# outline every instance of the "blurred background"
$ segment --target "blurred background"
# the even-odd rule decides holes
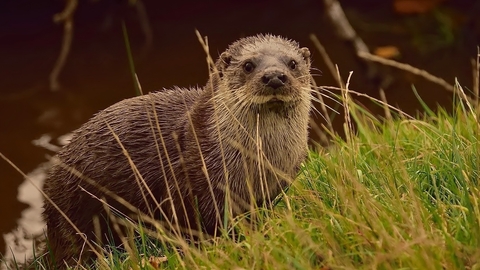
[[[365,63],[356,58],[350,42],[342,40],[337,34],[322,0],[206,1],[179,0],[175,1],[80,0],[73,14],[73,33],[70,51],[58,78],[58,87],[52,90],[49,78],[61,51],[64,34],[64,23],[55,23],[53,18],[72,1],[48,0],[42,1],[2,0],[0,5],[0,151],[24,172],[40,178],[44,177],[44,171],[41,167],[55,151],[58,137],[77,128],[95,113],[116,102],[136,95],[127,55],[122,25],[124,23],[128,32],[136,72],[144,92],[177,86],[184,87],[204,85],[209,77],[204,53],[195,34],[195,29],[208,38],[212,57],[216,57],[232,42],[243,36],[264,33],[278,34],[298,41],[300,45],[309,47],[312,53],[315,77],[317,85],[338,86],[309,36],[315,34],[345,79],[353,71],[350,89],[378,97],[379,81],[368,74]],[[480,0],[342,0],[341,4],[348,20],[359,36],[372,52],[428,71],[452,84],[456,77],[467,92],[473,87],[472,59],[476,58],[480,37]],[[4,244],[28,240],[44,228],[40,225],[33,233],[27,226],[40,221],[41,198],[33,188],[20,188],[25,178],[11,166],[0,158],[0,253],[9,254],[13,249]],[[392,68],[380,67],[382,77],[388,79],[384,89],[388,102],[412,115],[421,114],[422,108],[412,89],[412,84],[431,109],[440,106],[452,108],[452,93],[417,76]],[[366,108],[382,117],[383,109],[374,105],[366,99],[358,99]],[[333,122],[334,127],[341,133],[342,117],[337,116]],[[311,117],[319,126],[323,120],[317,113]],[[31,213],[38,218],[27,218]],[[312,141],[319,138],[313,134]]]

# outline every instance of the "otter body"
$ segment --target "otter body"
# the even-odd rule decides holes
[[[105,241],[103,235],[112,234],[118,242],[118,235],[108,229],[109,214],[100,200],[104,199],[114,213],[119,212],[131,217],[132,212],[112,194],[121,198],[137,209],[133,214],[144,213],[167,225],[187,232],[198,231],[213,235],[222,227],[225,210],[235,216],[250,210],[252,206],[271,201],[292,181],[307,153],[308,122],[311,103],[310,52],[305,48],[299,48],[297,43],[273,35],[259,35],[237,40],[220,56],[205,87],[188,89],[175,88],[121,101],[100,112],[75,132],[71,142],[58,153],[44,187],[46,194],[85,236],[88,241]],[[85,240],[47,199],[44,214],[47,225],[47,238],[57,266],[75,263],[81,256],[88,257],[88,252],[80,253]],[[94,217],[99,217],[101,236],[95,234]],[[225,201],[230,208],[225,209]]]

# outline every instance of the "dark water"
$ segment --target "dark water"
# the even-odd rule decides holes
[[[31,142],[48,134],[56,145],[56,138],[78,127],[94,113],[118,101],[136,95],[129,69],[121,25],[123,19],[126,23],[135,61],[135,67],[144,92],[177,85],[185,87],[205,84],[208,72],[204,53],[194,33],[195,28],[209,38],[210,51],[215,57],[231,42],[242,36],[260,33],[280,34],[299,41],[301,45],[310,47],[314,58],[313,66],[323,71],[322,76],[316,77],[318,85],[336,85],[308,37],[310,33],[316,34],[342,72],[344,78],[350,71],[354,71],[351,88],[378,97],[377,90],[365,77],[364,67],[354,59],[348,45],[336,38],[329,23],[324,19],[322,2],[312,0],[294,1],[208,1],[204,3],[193,1],[164,1],[170,4],[144,0],[153,34],[152,48],[147,49],[145,37],[141,30],[136,10],[116,1],[82,1],[75,16],[75,30],[73,48],[60,78],[62,89],[54,93],[48,89],[48,76],[59,53],[62,36],[62,27],[52,23],[52,16],[63,9],[63,1],[43,1],[11,0],[0,3],[0,110],[0,152],[10,159],[24,172],[31,172],[55,153]],[[385,45],[399,46],[402,54],[402,61],[427,70],[452,82],[456,76],[464,86],[472,86],[470,58],[475,56],[479,33],[474,21],[472,31],[462,25],[456,29],[459,35],[452,46],[420,52],[417,48],[405,21],[410,19],[394,14],[388,1],[344,1],[346,12],[364,40],[372,48]],[[36,224],[37,220],[17,221],[29,211],[39,216],[40,199],[31,186],[20,196],[17,190],[25,179],[4,161],[0,159],[0,236],[11,232],[20,224]],[[390,70],[397,79],[391,88],[385,89],[388,101],[411,114],[421,108],[409,85],[414,83],[427,104],[434,107],[438,104],[451,107],[451,94],[432,84],[406,73]],[[444,8],[458,16],[467,17],[475,2],[465,0]],[[6,252],[4,237],[0,237],[0,254]],[[372,111],[380,114],[381,110],[361,100]],[[43,170],[34,171],[34,179],[43,177]],[[339,116],[334,126],[341,127]],[[24,235],[32,234],[25,228]],[[410,18],[415,23],[418,18]]]

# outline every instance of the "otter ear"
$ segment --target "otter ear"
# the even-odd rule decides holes
[[[229,52],[223,52],[220,56],[216,63],[216,67],[219,73],[220,77],[224,76],[223,75],[223,71],[230,65],[231,59],[232,58]]]
[[[304,47],[302,47],[301,49],[300,47],[300,52],[302,56],[306,62],[309,67],[310,65],[310,58],[311,54],[308,48]]]

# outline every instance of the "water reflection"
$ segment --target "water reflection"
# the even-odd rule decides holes
[[[46,162],[41,164],[27,175],[27,177],[19,187],[17,197],[18,201],[29,205],[26,209],[22,211],[20,219],[18,219],[16,228],[10,232],[2,235],[6,244],[5,251],[5,262],[0,265],[0,269],[9,269],[14,261],[20,264],[33,258],[34,255],[38,256],[41,252],[45,233],[45,223],[42,218],[43,204],[43,197],[40,191],[42,188],[47,175],[47,170],[51,162]],[[46,134],[31,142],[36,146],[46,149],[50,151],[56,152],[71,139],[71,133],[57,138],[57,144],[52,143],[52,137]]]

